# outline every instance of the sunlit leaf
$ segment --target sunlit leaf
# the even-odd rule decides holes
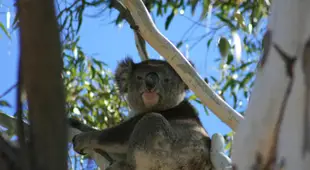
[[[242,50],[240,37],[239,36],[237,32],[235,31],[232,32],[232,36],[234,43],[235,56],[238,63],[239,61],[240,63],[241,57],[241,50]]]
[[[256,60],[251,61],[247,62],[246,62],[242,64],[242,65],[237,68],[232,69],[233,72],[241,70],[244,71],[247,67],[248,66],[254,63],[256,63]]]
[[[220,53],[222,57],[226,57],[227,56],[230,49],[230,45],[227,39],[223,37],[222,36],[219,40],[218,46],[219,46]]]
[[[157,14],[158,16],[162,16],[163,15],[162,8],[162,1],[157,1]]]
[[[237,96],[235,92],[233,91],[231,91],[231,94],[233,98],[234,104],[233,103],[233,108],[236,109],[237,107]]]
[[[215,82],[217,82],[217,79],[215,77],[211,76],[209,77]]]
[[[234,12],[234,15],[237,21],[239,26],[241,27],[243,31],[247,31],[247,27],[246,27],[244,19],[242,15],[238,10],[235,14]]]
[[[183,45],[183,41],[181,41],[177,43],[176,47],[179,48]]]
[[[232,63],[233,59],[234,58],[232,54],[228,54],[227,61],[226,59],[226,64],[229,65]]]
[[[205,106],[203,106],[204,110],[207,116],[208,114],[209,116],[209,112],[207,107]]]
[[[248,98],[248,91],[244,91],[244,97],[247,98]]]
[[[193,16],[195,13],[196,7],[197,5],[199,0],[192,0],[190,1],[191,3],[191,12]]]
[[[123,20],[124,19],[122,15],[120,14],[119,14],[115,21],[115,22],[117,25],[121,23]]]
[[[231,132],[227,133],[226,136],[231,137],[235,134],[232,130]]]
[[[240,87],[244,87],[245,85],[246,84],[247,84],[254,75],[254,72],[249,72],[251,73],[248,73],[242,81],[241,80]]]
[[[168,29],[171,22],[175,14],[174,15],[174,11],[170,12],[172,13],[167,17],[165,24],[165,29],[167,30]]]
[[[229,150],[231,148],[232,142],[233,141],[229,141],[226,145],[224,149],[227,150]]]
[[[80,8],[79,12],[78,13],[78,24],[76,32],[80,32],[79,31],[82,25],[83,19],[83,14],[85,6],[83,4]]]
[[[188,98],[189,102],[190,100],[194,100],[197,99],[197,96],[193,94],[194,95],[192,95]]]
[[[0,106],[3,107],[3,106],[7,107],[11,107],[11,106],[8,102],[4,100],[0,100]]]
[[[232,23],[233,22],[223,16],[219,14],[216,14],[217,17],[223,22],[227,24],[228,27],[229,25],[230,29],[235,30],[237,29],[236,26]]]
[[[207,47],[210,47],[211,41],[214,39],[210,38],[207,42]]]
[[[202,14],[200,16],[200,20],[201,20],[205,19],[208,13],[210,2],[210,0],[203,0],[203,6],[202,4],[203,9]]]
[[[6,35],[10,40],[11,38],[11,37],[9,33],[3,24],[0,22],[0,28]]]

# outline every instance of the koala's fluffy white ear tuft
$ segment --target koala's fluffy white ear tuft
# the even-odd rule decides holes
[[[127,93],[128,89],[128,81],[130,74],[131,74],[135,64],[132,58],[128,56],[123,60],[122,60],[119,62],[115,72],[115,77],[116,85],[117,85],[119,89],[121,94]]]

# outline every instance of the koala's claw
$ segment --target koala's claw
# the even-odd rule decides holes
[[[74,151],[81,155],[86,155],[86,153],[84,151],[86,147],[85,146],[84,147],[85,143],[83,136],[81,134],[77,134],[79,135],[75,135],[72,139],[72,142]]]

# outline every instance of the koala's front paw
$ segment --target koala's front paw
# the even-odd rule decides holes
[[[72,138],[72,142],[74,151],[82,155],[84,155],[87,153],[82,152],[89,147],[90,147],[89,144],[90,142],[87,134],[83,133],[76,135]]]
[[[210,155],[212,164],[215,170],[231,170],[232,168],[232,163],[230,158],[226,155],[225,155],[224,151],[225,142],[224,137],[220,134],[216,133],[212,136],[211,147],[211,153]]]

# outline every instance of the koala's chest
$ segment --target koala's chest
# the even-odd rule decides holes
[[[173,156],[175,154],[176,157],[184,157],[184,160],[188,160],[192,157],[193,158],[197,156],[202,156],[206,154],[208,155],[211,142],[209,137],[205,129],[198,124],[192,122],[176,121],[171,121],[170,123],[175,132],[177,137],[177,141],[172,145],[171,150]]]
[[[209,137],[208,134],[204,128],[197,123],[192,121],[180,120],[172,120],[168,122],[170,123],[170,124],[177,136],[180,140],[201,140],[202,138]]]
[[[181,152],[173,152],[169,154],[165,153],[157,153],[151,152],[137,151],[134,155],[137,161],[136,164],[135,170],[147,170],[145,169],[154,170],[204,170],[208,170],[211,168],[211,164],[209,160],[209,157],[207,152],[205,153],[201,151],[199,152],[187,152],[189,153]]]

